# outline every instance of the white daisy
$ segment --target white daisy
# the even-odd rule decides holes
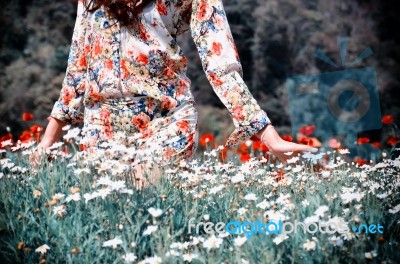
[[[323,178],[328,178],[331,174],[331,172],[329,171],[323,171],[322,170],[321,175]]]
[[[289,238],[286,234],[280,234],[276,236],[273,240],[273,242],[277,245],[278,245],[284,241],[285,240]]]
[[[235,246],[240,247],[247,241],[247,238],[244,236],[238,236],[238,237],[234,239],[234,242]]]
[[[240,173],[232,177],[231,178],[231,182],[234,183],[238,183],[244,181],[244,175]]]
[[[198,255],[196,254],[191,253],[187,253],[182,255],[184,261],[191,262],[193,261],[191,260],[198,258]]]
[[[126,263],[132,263],[138,258],[132,253],[128,253],[123,256],[123,257]]]
[[[394,214],[398,213],[400,210],[400,204],[398,204],[398,205],[391,209],[389,209],[389,213]]]
[[[56,200],[60,200],[65,197],[65,195],[61,193],[58,193],[54,195],[53,194],[52,199]]]
[[[224,185],[221,185],[211,188],[209,193],[211,194],[215,194],[219,192],[223,189],[224,189]]]
[[[303,248],[308,251],[315,250],[316,248],[316,242],[313,240],[308,240],[303,244]]]
[[[208,239],[203,242],[203,247],[210,249],[219,248],[219,246],[223,243],[223,239],[215,237],[215,235],[210,236]]]
[[[155,232],[158,228],[158,226],[152,225],[150,225],[150,227],[149,225],[143,233],[144,237],[145,236],[149,235]]]
[[[264,200],[256,205],[256,207],[260,208],[264,210],[265,208],[270,206],[270,203],[264,199]]]
[[[61,205],[59,206],[55,206],[53,209],[54,216],[55,215],[63,216],[66,212],[66,207],[65,205]]]
[[[66,199],[66,202],[69,202],[73,200],[74,201],[80,201],[81,197],[80,198],[80,194],[79,192],[74,194],[69,195]]]
[[[122,244],[123,242],[120,237],[116,237],[116,238],[103,242],[102,248],[103,247],[111,247],[115,249],[118,245]]]
[[[243,208],[240,208],[236,211],[241,215],[242,215],[246,213],[247,211],[247,209],[242,207]]]
[[[339,149],[339,153],[343,155],[345,154],[349,154],[350,153],[348,149]]]
[[[152,207],[148,209],[148,211],[152,216],[156,218],[162,215],[163,212],[162,209],[156,209]]]
[[[250,200],[254,201],[257,200],[257,196],[253,193],[249,193],[251,194],[247,194],[244,198],[246,200]]]
[[[157,264],[162,263],[162,259],[160,257],[156,256],[152,257],[148,257],[143,260],[138,263],[140,264]]]
[[[326,212],[329,210],[329,207],[325,205],[324,205],[322,206],[321,206],[316,210],[314,214],[319,217],[322,217],[325,213]]]
[[[340,237],[336,236],[331,236],[333,237],[329,237],[329,241],[331,245],[332,243],[332,245],[341,247],[343,245],[343,241]]]
[[[36,249],[35,252],[38,252],[42,254],[44,254],[51,248],[46,244],[45,244],[41,246]]]

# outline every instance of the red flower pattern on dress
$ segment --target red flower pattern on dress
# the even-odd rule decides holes
[[[138,127],[140,131],[141,131],[147,128],[147,125],[150,121],[150,117],[144,113],[140,113],[140,114],[133,117],[132,120],[133,124]]]
[[[160,14],[165,16],[169,13],[167,13],[167,9],[165,5],[162,0],[157,0],[157,9]]]
[[[212,51],[218,56],[220,56],[221,55],[222,45],[220,42],[213,42],[212,47]]]

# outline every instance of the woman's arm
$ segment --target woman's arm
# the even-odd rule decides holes
[[[243,79],[243,72],[238,53],[232,36],[223,5],[222,0],[193,0],[190,21],[191,34],[200,56],[203,68],[210,83],[214,91],[228,110],[235,126],[235,129],[228,139],[226,145],[233,146],[249,138],[271,123],[265,111],[261,109],[257,102],[253,97]]]
[[[210,83],[213,89],[220,99],[228,109],[235,125],[236,129],[230,136],[226,144],[228,146],[233,146],[254,135],[261,139],[271,152],[280,158],[284,162],[293,155],[303,151],[310,151],[315,152],[317,149],[283,140],[276,131],[266,113],[258,104],[251,94],[243,79],[243,72],[236,46],[233,39],[223,5],[222,0],[192,0],[192,11],[190,21],[191,34],[199,53],[203,68]],[[287,155],[288,152],[293,152],[292,155]]]
[[[85,45],[87,25],[87,12],[84,4],[84,0],[78,0],[77,13],[68,59],[68,63],[59,98],[55,103],[50,116],[67,123],[74,124],[81,124],[83,121],[83,99],[87,84],[87,61],[88,51]]]
[[[52,145],[56,142],[60,141],[62,134],[62,129],[66,124],[67,123],[57,119],[50,117],[48,118],[49,122],[47,126],[43,137],[41,141],[38,146],[38,148],[42,149],[46,149]]]
[[[62,87],[59,98],[56,102],[48,119],[49,121],[42,139],[38,146],[37,151],[31,154],[30,161],[34,166],[39,162],[41,153],[56,142],[60,141],[62,133],[62,128],[66,123],[77,124],[82,122],[83,113],[82,110],[82,102],[85,89],[86,79],[86,68],[87,68],[85,47],[86,19],[87,13],[84,4],[84,0],[78,0],[77,13],[68,60],[68,64],[65,77],[63,81]]]
[[[79,0],[77,8],[77,13],[68,60],[68,63],[59,98],[55,103],[49,118],[48,117],[49,122],[44,135],[38,147],[42,149],[45,149],[61,139],[62,132],[62,128],[66,123],[77,124],[81,124],[83,116],[82,107],[82,101],[85,89],[86,81],[86,71],[87,67],[85,47],[86,19],[87,12],[86,11],[83,0]]]

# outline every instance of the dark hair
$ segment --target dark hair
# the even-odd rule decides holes
[[[90,13],[95,11],[103,6],[108,15],[113,18],[117,20],[123,26],[133,26],[136,21],[137,23],[137,15],[140,10],[149,3],[155,0],[92,0],[88,1],[86,8]]]

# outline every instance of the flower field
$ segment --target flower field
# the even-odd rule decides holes
[[[392,141],[376,144],[382,151],[382,159],[372,162],[359,158],[349,159],[349,151],[336,140],[332,140],[330,148],[321,148],[318,154],[305,153],[282,164],[268,153],[268,149],[256,140],[250,140],[235,150],[229,150],[214,144],[212,134],[200,137],[200,146],[205,151],[189,162],[183,162],[177,167],[164,167],[161,179],[141,189],[135,188],[130,167],[123,162],[116,162],[109,158],[98,161],[83,156],[78,129],[67,129],[63,142],[54,145],[48,159],[45,155],[39,165],[33,167],[28,158],[44,130],[32,125],[16,142],[10,134],[1,139],[0,206],[0,263],[397,263],[400,255],[400,163],[397,134],[390,135]],[[332,223],[349,227],[348,232],[296,232],[288,234],[231,234],[227,232],[206,232],[204,228],[189,230],[190,218],[198,222],[239,222],[273,221],[315,223]],[[312,137],[312,126],[300,130],[306,144],[318,144],[318,140]],[[124,152],[128,161],[133,151],[116,144],[110,146],[108,155],[114,151]],[[363,225],[381,225],[383,233],[370,229],[357,232],[352,229]],[[367,139],[359,139],[359,144],[363,144]]]

